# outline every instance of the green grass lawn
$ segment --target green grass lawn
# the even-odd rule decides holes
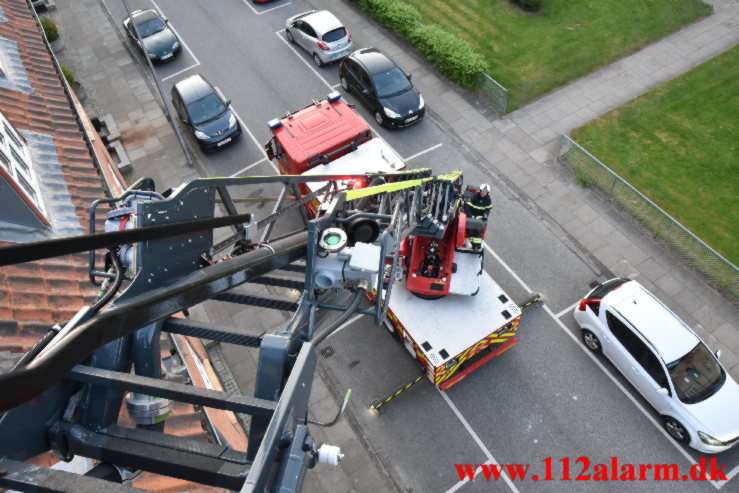
[[[739,266],[739,45],[710,61],[581,127],[572,132],[572,138],[734,264]]]
[[[686,24],[712,13],[712,8],[699,0],[544,0],[544,10],[537,14],[525,13],[507,0],[401,0],[418,8],[422,15],[422,22],[439,24],[469,41],[486,59],[490,67],[489,74],[509,90],[509,112],[542,94],[586,74],[610,62],[636,51]]]

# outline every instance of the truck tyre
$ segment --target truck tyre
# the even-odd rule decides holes
[[[296,43],[295,42],[293,37],[290,31],[286,29],[286,39],[292,44]]]
[[[323,66],[323,63],[320,58],[316,53],[313,53],[313,60],[315,65],[320,68],[321,67]]]

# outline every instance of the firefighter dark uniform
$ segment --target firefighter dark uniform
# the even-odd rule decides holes
[[[489,213],[492,207],[492,203],[489,191],[489,185],[482,184],[479,192],[475,194],[472,201],[466,203],[466,211],[468,216],[486,221]],[[479,250],[482,246],[482,237],[468,237],[474,249]],[[486,192],[483,197],[482,192]]]

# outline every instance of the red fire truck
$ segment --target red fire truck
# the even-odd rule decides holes
[[[485,225],[479,220],[470,218],[463,212],[463,203],[469,192],[463,192],[461,173],[455,172],[435,179],[430,198],[440,204],[434,217],[430,216],[399,246],[403,278],[392,290],[386,326],[424,368],[424,373],[433,384],[443,389],[450,387],[486,362],[518,343],[516,335],[522,310],[483,269],[483,250],[474,250],[466,240],[470,237],[483,237]],[[273,135],[265,147],[269,158],[276,160],[282,174],[342,175],[396,171],[406,168],[401,159],[382,139],[373,136],[369,126],[343,101],[338,93],[332,93],[328,98],[268,123]],[[361,188],[372,184],[345,183],[345,188]],[[318,189],[322,184],[316,183],[300,191],[306,193]],[[395,393],[379,402],[378,408],[400,392]],[[314,215],[320,201],[315,200],[310,210]]]
[[[391,173],[405,168],[403,161],[385,141],[375,137],[367,123],[348,105],[342,100],[340,92],[333,92],[325,100],[315,101],[310,105],[293,113],[288,113],[283,117],[267,122],[273,136],[264,147],[269,158],[274,160],[282,174],[299,175],[344,175],[377,172]],[[320,188],[325,184],[318,182],[313,182],[301,186],[301,193],[307,194]],[[315,215],[319,202],[318,198],[306,204],[311,215]],[[347,187],[356,188],[365,187],[368,183],[346,183]]]

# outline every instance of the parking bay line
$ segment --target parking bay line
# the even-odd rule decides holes
[[[239,122],[243,130],[245,130],[248,135],[260,150],[267,160],[267,158],[265,150],[250,130],[245,124],[235,109],[231,107],[232,112]],[[279,171],[272,161],[268,159],[268,162],[273,169],[279,174]],[[253,164],[258,164],[257,162]],[[223,95],[220,96],[223,97]]]
[[[172,25],[171,23],[168,23],[170,27],[190,55],[196,62],[196,66],[201,64],[197,58],[189,47],[184,40]],[[162,17],[165,17],[161,9],[155,0],[151,0],[151,2]]]
[[[294,47],[280,34],[285,31],[281,29],[282,30],[275,31],[275,34],[298,58],[330,89],[333,89],[333,87],[310,63],[306,61]]]
[[[561,311],[555,315],[555,318],[559,319],[564,315],[568,313],[573,310],[574,310],[575,307],[579,305],[580,301],[578,301]]]
[[[160,79],[162,82],[177,76],[193,68],[197,67],[201,64],[199,62],[195,64],[194,64],[175,73]]]
[[[560,321],[546,304],[542,304],[543,308],[555,322],[575,343],[611,380],[658,430],[662,433],[670,444],[689,462],[693,465],[698,464],[684,449],[672,440],[662,426],[659,425],[652,415],[648,413],[632,394],[628,392],[625,388],[605,367],[593,354],[582,345],[574,334]],[[490,252],[506,271],[516,279],[526,291],[532,292],[526,284],[497,254],[487,243],[483,243],[484,247]],[[722,488],[716,481],[707,479],[716,489]]]
[[[258,12],[257,11],[257,15],[261,15],[275,10],[286,6],[291,4],[293,2],[286,2],[286,3],[279,5],[275,7]]]
[[[427,153],[439,148],[444,144],[440,143],[433,146],[404,159],[402,160],[405,162],[409,161]]]
[[[231,175],[230,176],[230,177],[234,177],[239,176],[243,173],[263,162],[267,160],[269,158],[265,157],[251,164]]]

